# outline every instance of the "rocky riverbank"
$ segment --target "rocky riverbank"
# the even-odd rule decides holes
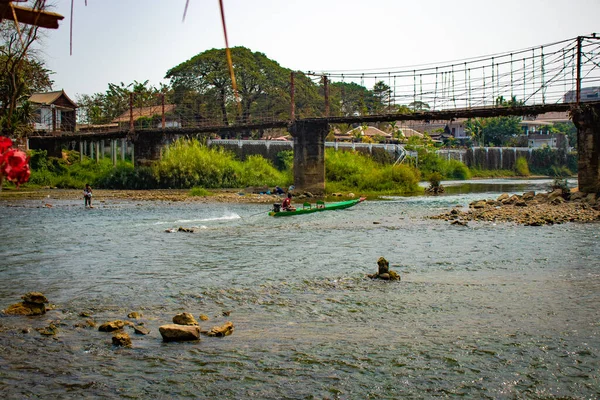
[[[596,194],[576,191],[563,192],[560,188],[549,193],[543,193],[527,192],[522,195],[514,195],[502,194],[496,199],[479,200],[469,204],[469,210],[465,211],[455,208],[446,213],[431,217],[433,219],[442,219],[457,225],[467,225],[469,221],[508,222],[529,226],[537,226],[570,222],[587,222],[600,221],[600,200]]]
[[[104,203],[118,200],[139,201],[189,202],[258,203],[266,203],[281,202],[281,197],[276,195],[260,194],[253,193],[242,190],[217,190],[206,196],[192,196],[190,190],[179,189],[157,190],[113,190],[93,189],[93,205],[97,207]],[[52,200],[74,200],[83,202],[82,190],[70,189],[28,189],[24,188],[8,190],[4,188],[0,193],[0,202],[10,202],[22,200],[41,200],[50,204]]]

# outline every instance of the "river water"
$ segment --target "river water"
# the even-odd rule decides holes
[[[81,199],[0,203],[0,310],[16,302],[28,291],[42,291],[56,308],[39,317],[0,317],[0,391],[4,398],[189,398],[334,399],[462,397],[475,398],[600,398],[600,232],[598,224],[570,224],[536,227],[470,222],[468,228],[425,218],[480,198],[496,198],[501,192],[522,193],[528,189],[545,190],[550,182],[497,180],[447,184],[447,196],[394,197],[383,201],[366,201],[350,209],[286,218],[267,217],[266,205],[136,202],[96,199],[97,209],[85,210]],[[182,311],[211,317],[200,325],[205,329],[231,321],[236,326],[233,335],[223,338],[202,337],[201,342],[163,343],[157,328]],[[136,335],[128,328],[133,344],[131,348],[112,347],[111,334],[77,326],[88,320],[79,313],[88,312],[97,323],[126,318],[131,311],[140,312],[150,335]],[[374,272],[382,255],[401,276],[402,282],[371,281],[365,275]],[[34,330],[52,322],[59,328],[56,336],[45,337]],[[198,226],[197,233],[165,233],[165,229]],[[51,202],[52,208],[38,207]]]

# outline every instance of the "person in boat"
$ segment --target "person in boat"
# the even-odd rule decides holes
[[[93,208],[92,203],[92,189],[90,185],[86,183],[83,193],[85,203],[85,207]]]
[[[281,207],[282,211],[296,211],[296,208],[292,206],[291,202],[292,194],[288,192],[287,197],[283,200],[282,205]]]

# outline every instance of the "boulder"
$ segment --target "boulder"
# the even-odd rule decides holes
[[[142,314],[137,312],[132,312],[128,314],[128,318],[134,319],[138,319],[142,317]]]
[[[588,193],[584,200],[587,204],[591,205],[595,205],[597,200],[596,195],[595,193]]]
[[[502,202],[504,200],[508,199],[509,197],[510,196],[506,193],[504,193],[500,195],[497,199],[497,201]]]
[[[142,325],[134,325],[133,328],[135,333],[137,334],[144,335],[148,335],[150,332],[150,330]]]
[[[200,336],[200,327],[196,325],[188,325],[170,324],[159,326],[159,331],[162,337],[164,342],[179,341],[188,341],[199,340]]]
[[[535,195],[535,191],[528,191],[530,192],[525,192],[522,197],[522,199],[526,201],[534,199]]]
[[[487,203],[486,202],[485,200],[479,200],[481,201],[477,201],[470,204],[470,207],[476,209],[481,209],[485,207]]]
[[[380,257],[377,262],[378,266],[378,273],[379,275],[390,272],[389,271],[389,263],[384,257]]]
[[[118,332],[113,335],[112,340],[112,344],[116,346],[127,347],[131,347],[132,343],[131,339],[127,333],[123,332]]]
[[[47,299],[42,293],[38,292],[29,292],[27,293],[20,298],[22,298],[24,302],[28,303],[41,304],[48,303]]]
[[[45,314],[46,310],[45,303],[49,303],[47,299],[42,293],[38,292],[29,292],[22,296],[23,302],[14,304],[3,310],[3,313],[9,315],[15,315],[32,316]]]
[[[188,313],[182,313],[175,315],[172,320],[174,324],[183,325],[199,325],[192,314]]]
[[[389,276],[390,280],[396,281],[400,281],[401,279],[400,275],[394,271],[392,270],[389,271]]]
[[[215,326],[210,329],[206,334],[207,336],[211,336],[222,337],[227,336],[233,333],[234,327],[233,323],[228,321],[224,325],[220,326]]]
[[[111,332],[116,331],[121,329],[126,325],[132,325],[132,323],[128,321],[116,320],[112,321],[110,321],[103,324],[99,327],[99,331],[106,332]]]

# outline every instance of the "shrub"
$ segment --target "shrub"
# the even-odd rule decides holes
[[[530,173],[528,165],[526,158],[522,157],[518,157],[515,163],[515,173],[519,176],[530,176]]]
[[[197,187],[195,187],[190,190],[190,196],[209,196],[213,194],[207,190],[208,189]]]

